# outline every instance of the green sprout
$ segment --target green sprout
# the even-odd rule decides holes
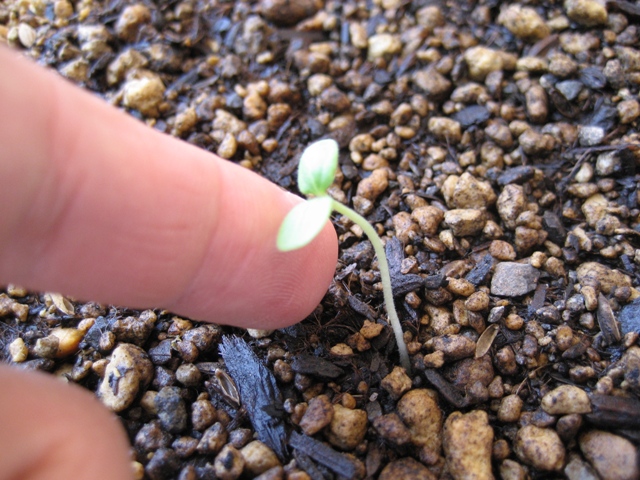
[[[364,217],[329,196],[327,190],[333,182],[338,165],[339,146],[333,139],[325,139],[313,143],[304,150],[298,166],[298,187],[303,194],[315,197],[295,206],[285,217],[278,233],[277,246],[280,251],[289,251],[301,248],[310,243],[322,230],[333,210],[340,213],[362,228],[369,239],[377,256],[383,291],[384,300],[390,323],[393,329],[399,351],[401,363],[405,370],[410,371],[410,361],[401,326],[394,304],[389,267],[382,241],[374,229]]]

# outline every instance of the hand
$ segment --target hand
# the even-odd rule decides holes
[[[320,301],[333,275],[337,256],[335,233],[329,224],[311,246],[294,252],[280,253],[275,241],[280,222],[298,199],[251,172],[197,148],[157,132],[58,77],[0,47],[0,112],[0,179],[0,282],[19,284],[34,290],[56,291],[84,299],[142,308],[162,307],[197,320],[265,329],[289,325],[306,317]],[[59,478],[65,478],[63,467],[80,463],[86,468],[85,455],[115,456],[125,451],[122,435],[98,450],[88,441],[71,441],[87,433],[116,428],[108,415],[90,414],[96,407],[82,398],[90,395],[39,377],[37,381],[2,367],[0,377],[13,385],[0,393],[1,417],[21,419],[20,430],[0,429],[0,448],[9,441],[14,449],[32,437],[59,450],[34,458],[25,443],[24,459],[34,470],[14,470],[20,478]],[[63,440],[54,429],[62,403],[75,405],[74,411],[91,424],[70,420]],[[35,396],[40,406],[37,416],[18,400],[34,395],[41,388],[50,393]],[[94,471],[74,478],[125,478],[96,466]],[[20,455],[0,455],[0,479],[6,476],[5,461],[19,462]],[[38,461],[54,470],[35,470]],[[106,460],[114,472],[116,463],[112,458]]]

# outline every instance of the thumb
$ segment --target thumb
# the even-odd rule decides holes
[[[0,190],[0,282],[18,283],[32,289],[58,291],[81,298],[134,307],[164,307],[196,319],[256,328],[276,328],[301,320],[317,306],[333,276],[337,255],[335,233],[329,224],[310,246],[295,252],[281,253],[275,247],[277,231],[283,218],[297,200],[289,194],[251,172],[186,143],[157,132],[62,79],[0,47],[0,63],[9,75],[0,75],[0,110],[14,114],[0,117],[0,174],[7,186]]]

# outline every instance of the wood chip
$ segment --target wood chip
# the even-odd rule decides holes
[[[291,435],[289,442],[290,446],[345,478],[355,478],[358,471],[358,466],[355,461],[343,454],[338,452],[326,444],[303,434],[299,434],[294,431]]]
[[[259,439],[273,450],[283,462],[287,457],[287,451],[285,443],[286,433],[283,419],[273,415],[274,411],[282,408],[282,397],[276,379],[269,369],[262,364],[251,348],[242,338],[235,336],[225,336],[220,347],[220,352],[224,360],[230,375],[238,387],[241,403],[246,410],[253,427]]]

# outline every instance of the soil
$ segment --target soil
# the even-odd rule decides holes
[[[296,194],[296,165],[304,146],[320,138],[333,137],[341,147],[339,174],[330,194],[367,217],[386,242],[396,299],[412,361],[412,372],[399,368],[394,336],[387,324],[374,252],[363,233],[339,215],[333,218],[340,245],[339,265],[327,295],[311,316],[297,325],[270,333],[204,325],[158,310],[141,312],[7,286],[0,295],[0,355],[5,361],[63,376],[95,392],[119,415],[131,438],[140,478],[454,478],[639,478],[640,425],[639,269],[638,136],[640,65],[638,5],[624,1],[572,0],[529,4],[384,0],[334,2],[315,0],[112,2],[7,1],[0,5],[0,39],[156,128],[238,163]],[[109,385],[110,371],[131,364],[125,385],[117,394]]]

